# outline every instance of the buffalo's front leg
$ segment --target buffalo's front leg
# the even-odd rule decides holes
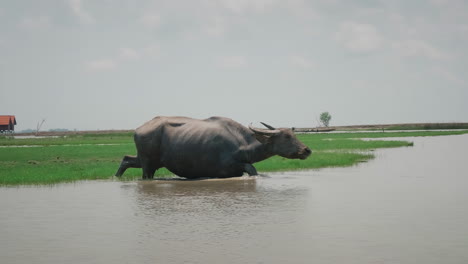
[[[142,155],[143,156],[140,156],[141,167],[143,172],[142,178],[145,179],[153,179],[156,171],[158,169],[161,167],[157,162],[155,162],[156,159],[151,157],[147,157]]]
[[[251,164],[247,163],[245,164],[244,165],[244,171],[248,173],[250,177],[251,176],[258,175],[256,168]]]
[[[157,169],[152,166],[143,166],[142,169],[143,169],[143,173],[142,178],[145,179],[153,179],[154,177],[154,175]]]

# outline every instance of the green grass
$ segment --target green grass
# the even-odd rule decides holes
[[[305,160],[292,160],[276,156],[258,163],[255,166],[259,172],[289,171],[298,170],[315,169],[329,167],[344,167],[353,165],[359,162],[364,162],[375,157],[369,153],[343,152],[338,151],[336,152],[316,152],[309,158]]]
[[[136,151],[131,134],[123,133],[124,134],[90,135],[85,135],[57,138],[31,139],[14,139],[6,137],[0,138],[0,162],[0,185],[18,185],[51,184],[84,180],[108,179],[112,178],[118,167],[123,156],[128,154],[135,155]],[[264,172],[350,166],[359,162],[368,160],[374,157],[370,150],[381,148],[412,146],[412,142],[402,141],[373,140],[369,141],[361,140],[363,138],[403,137],[424,136],[449,135],[468,133],[468,131],[436,131],[432,132],[364,133],[347,133],[298,135],[298,138],[313,150],[313,154],[308,160],[291,160],[279,157],[274,157],[255,164],[258,172]],[[141,169],[128,169],[122,180],[133,180],[141,177]],[[167,169],[159,169],[155,177],[164,177],[172,175]]]
[[[74,135],[57,137],[37,138],[33,138],[15,139],[11,137],[6,137],[0,138],[0,146],[10,146],[14,145],[16,146],[39,145],[43,146],[56,145],[73,145],[96,144],[121,144],[126,143],[133,144],[133,133],[113,133],[111,134],[94,134]]]

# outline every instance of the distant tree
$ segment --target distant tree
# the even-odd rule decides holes
[[[21,130],[20,133],[33,133],[37,131],[33,129],[23,129],[25,130]]]
[[[320,114],[320,122],[326,127],[330,126],[329,125],[329,123],[332,117],[329,113],[330,112],[324,112]]]
[[[70,131],[70,130],[63,128],[56,128],[54,129],[49,129],[49,132],[65,132]]]

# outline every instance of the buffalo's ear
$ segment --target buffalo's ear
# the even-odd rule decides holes
[[[269,143],[271,138],[270,136],[257,133],[254,133],[255,138],[263,144]]]

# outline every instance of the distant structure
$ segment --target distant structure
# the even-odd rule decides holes
[[[17,124],[15,116],[11,115],[0,115],[0,133],[13,133],[14,131],[14,126]]]

